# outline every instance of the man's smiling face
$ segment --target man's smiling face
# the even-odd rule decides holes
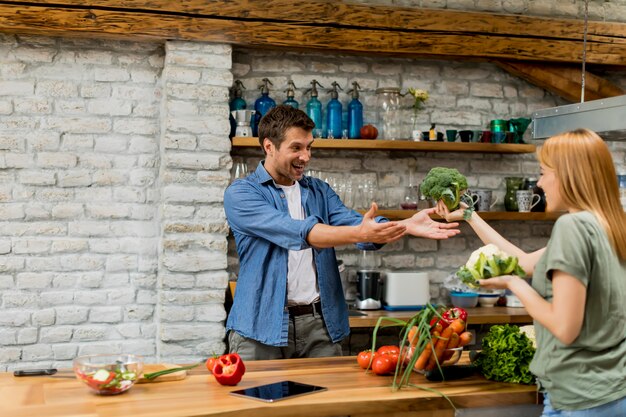
[[[313,142],[312,132],[297,127],[293,127],[286,130],[284,139],[277,149],[269,139],[265,139],[263,145],[266,153],[265,168],[277,184],[289,186],[303,177],[307,165],[311,158],[311,146]]]

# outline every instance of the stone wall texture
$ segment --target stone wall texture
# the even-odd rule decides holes
[[[228,138],[228,90],[236,77],[246,84],[245,98],[252,107],[262,78],[269,77],[274,84],[271,95],[281,103],[289,79],[297,85],[296,99],[304,106],[309,81],[314,78],[327,87],[335,80],[345,89],[356,79],[362,86],[367,121],[377,123],[376,87],[424,88],[432,95],[415,121],[422,130],[435,123],[441,128],[482,129],[490,119],[528,116],[533,110],[561,104],[559,99],[486,63],[365,57],[248,49],[194,42],[139,43],[0,34],[0,371],[37,366],[68,367],[76,355],[105,352],[141,353],[147,361],[190,362],[224,351],[225,287],[237,274],[237,259],[224,216],[222,195],[230,180],[231,148]],[[467,154],[341,151],[316,151],[311,167],[338,185],[347,178],[377,186],[375,197],[385,207],[396,207],[404,196],[407,183],[420,181],[432,166],[453,166],[467,174],[471,187],[489,189],[502,198],[504,176],[536,176],[539,170],[532,155]],[[480,243],[466,226],[461,237],[441,242],[407,238],[383,248],[377,261],[383,269],[429,271],[432,298],[444,302],[441,280],[460,265]],[[466,9],[580,18],[582,1],[504,1],[482,0],[415,1],[391,0],[366,3],[439,8]],[[493,222],[497,229],[527,250],[544,245],[551,230],[551,222]],[[626,20],[626,1],[593,1],[589,2],[590,17],[596,20]],[[354,274],[360,254],[353,247],[338,248],[338,255]],[[260,150],[236,150],[232,155],[253,169],[261,158]],[[618,170],[626,171],[624,143],[610,143]],[[626,74],[616,69],[602,75],[626,88]],[[405,130],[412,128],[410,111],[405,112]],[[323,88],[320,95],[324,105],[330,97]],[[339,98],[346,107],[349,98],[344,91]]]

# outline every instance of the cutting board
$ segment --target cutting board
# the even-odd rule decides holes
[[[187,375],[187,371],[184,370],[160,376],[154,379],[150,380],[143,378],[143,376],[139,379],[137,383],[148,383],[163,382],[181,380],[185,379]],[[180,365],[172,364],[144,364],[143,374],[161,371],[162,370],[181,367]]]

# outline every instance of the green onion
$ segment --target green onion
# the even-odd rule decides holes
[[[147,379],[148,380],[152,380],[160,376],[181,371],[188,370],[192,369],[206,362],[204,360],[200,362],[199,363],[187,366],[175,368],[172,368],[154,372],[146,374],[143,374],[143,378]]]

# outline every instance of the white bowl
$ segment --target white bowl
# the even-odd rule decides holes
[[[478,304],[482,307],[494,307],[498,300],[500,296],[499,294],[479,294],[478,299]]]

